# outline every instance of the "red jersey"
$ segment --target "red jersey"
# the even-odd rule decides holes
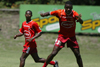
[[[78,13],[76,11],[72,10],[72,12],[68,15],[66,14],[64,9],[60,9],[58,10],[52,11],[51,10],[50,15],[53,15],[59,18],[60,30],[58,31],[59,35],[60,36],[67,37],[71,37],[75,36],[75,34],[76,22],[75,22],[77,19],[76,15],[77,17]]]
[[[19,29],[20,33],[23,33],[25,38],[25,45],[23,46],[30,47],[34,47],[32,48],[36,47],[36,44],[32,44],[32,42],[35,42],[35,40],[34,38],[31,42],[27,42],[26,39],[32,38],[32,37],[36,35],[34,34],[41,32],[41,30],[37,23],[31,20],[31,21],[27,23],[25,20],[22,24],[22,27]]]

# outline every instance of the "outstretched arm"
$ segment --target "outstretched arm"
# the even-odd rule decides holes
[[[16,35],[15,34],[14,39],[16,39],[18,37],[22,36],[23,34],[24,33],[20,33]]]
[[[78,18],[77,22],[80,22],[78,23],[83,24],[83,20],[81,18],[82,15],[80,14],[77,16],[76,17]]]
[[[50,15],[49,12],[45,12],[47,13],[41,13],[40,15],[43,17]]]
[[[40,36],[41,34],[41,32],[38,33],[34,36],[33,37],[26,40],[26,41],[30,42],[34,39]]]

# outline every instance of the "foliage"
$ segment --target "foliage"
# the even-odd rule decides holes
[[[12,8],[19,8],[19,5],[22,4],[62,4],[64,0],[0,0],[0,5],[1,3],[0,8],[2,8],[6,7],[9,8],[7,7]],[[4,6],[5,7],[3,7],[3,6]]]
[[[9,8],[7,7],[12,8],[19,8],[20,4],[59,4],[59,5],[63,4],[67,1],[70,1],[68,0],[0,0],[0,8],[5,8],[3,7]],[[81,0],[83,1],[79,0],[69,0],[72,1],[73,5],[91,5],[95,6],[96,5],[100,5],[99,0]]]
[[[7,7],[19,7],[20,4],[46,4],[50,1],[48,0],[0,0],[0,2],[1,2],[5,3],[3,5]]]
[[[81,0],[83,1],[79,0],[71,0],[69,1],[73,2],[74,5],[91,5],[95,6],[96,5],[100,5],[100,4],[99,0]]]

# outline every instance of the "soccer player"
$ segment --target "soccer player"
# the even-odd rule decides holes
[[[65,3],[64,9],[60,9],[53,11],[39,14],[43,17],[51,15],[55,16],[60,19],[59,20],[60,29],[58,33],[58,37],[55,42],[55,44],[53,50],[49,56],[48,56],[46,61],[43,66],[44,67],[46,67],[48,64],[55,56],[65,45],[65,43],[67,43],[67,47],[69,47],[73,52],[75,56],[79,67],[83,67],[83,64],[82,59],[80,53],[79,46],[75,35],[76,21],[80,23],[81,25],[83,22],[83,20],[81,18],[81,14],[78,14],[76,11],[72,10],[73,8],[72,2],[68,1]]]
[[[43,58],[41,58],[38,56],[37,47],[36,49],[37,45],[35,39],[36,38],[40,36],[41,34],[41,30],[36,22],[35,22],[31,20],[32,14],[33,13],[29,10],[27,10],[25,14],[26,19],[27,20],[23,22],[22,25],[22,26],[19,30],[20,33],[14,36],[14,40],[15,39],[20,36],[24,35],[25,39],[25,43],[23,47],[24,47],[23,50],[22,56],[20,58],[20,63],[19,67],[24,67],[26,58],[30,55],[32,56],[32,57],[35,61],[36,62],[42,62],[43,63],[47,60]],[[56,61],[52,61],[49,63],[55,67],[59,66],[58,65],[58,62]]]

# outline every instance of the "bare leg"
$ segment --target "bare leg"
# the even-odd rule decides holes
[[[34,59],[36,63],[41,62],[39,63],[43,63],[47,60],[43,58],[39,58],[38,53],[34,53],[32,54],[31,55],[33,59]],[[55,65],[55,62],[54,61],[50,61],[50,63],[48,64]]]
[[[20,58],[20,66],[18,67],[24,67],[26,58],[27,58],[29,54],[25,53],[22,53],[22,56]]]
[[[71,48],[71,49],[73,52],[76,58],[77,62],[79,66],[79,67],[83,67],[82,57],[81,59],[81,57],[79,48]]]
[[[34,62],[40,62],[44,63],[46,60],[47,59],[41,58],[40,59],[37,53],[33,53],[32,55],[31,53],[32,58],[36,61]]]
[[[60,48],[56,46],[54,46],[52,53],[47,57],[46,64],[47,64],[55,57],[53,56],[57,56],[56,55],[60,50],[62,48]]]

